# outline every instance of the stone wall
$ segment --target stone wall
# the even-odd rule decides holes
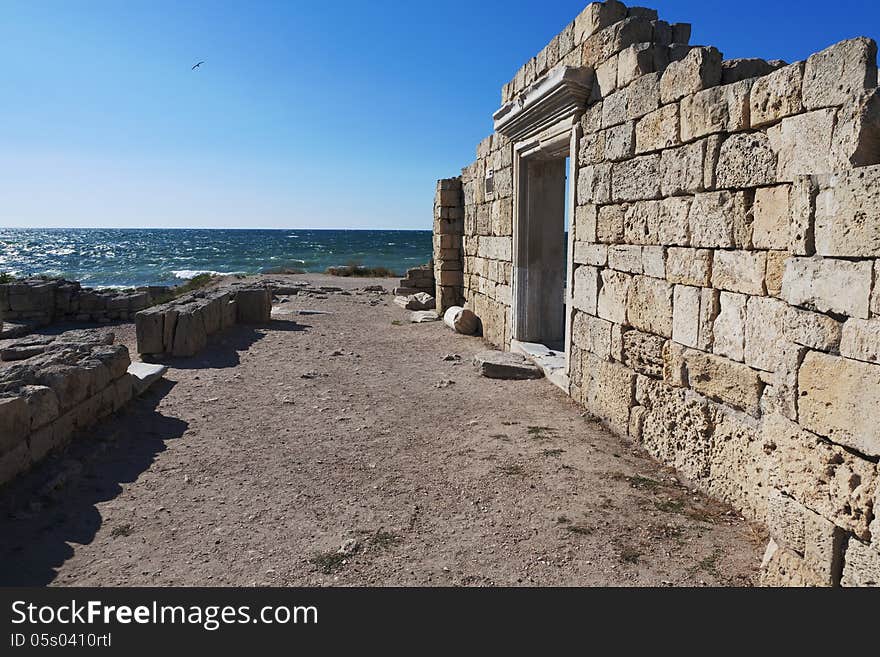
[[[148,287],[125,291],[97,290],[81,287],[80,283],[63,280],[26,279],[0,285],[0,329],[3,322],[25,322],[33,325],[44,326],[57,322],[68,321],[101,323],[110,321],[131,319],[135,313],[149,306],[155,297],[168,292],[170,288],[160,287]]]
[[[462,237],[464,226],[464,203],[461,178],[438,180],[434,204],[434,230],[433,241],[435,293],[437,313],[443,314],[447,308],[464,304],[463,282],[463,262]]]
[[[5,484],[53,451],[67,444],[75,434],[92,426],[99,420],[125,405],[132,398],[132,384],[127,369],[130,363],[128,350],[122,345],[108,345],[102,336],[89,337],[77,332],[70,337],[60,336],[43,353],[21,364],[0,370],[0,485]]]
[[[147,309],[136,314],[135,318],[138,353],[147,356],[157,356],[192,357],[207,346],[209,337],[236,324],[265,324],[271,320],[272,293],[267,287],[230,287],[207,291],[200,291],[185,295],[172,302]]]
[[[569,394],[618,434],[630,437],[699,486],[767,525],[771,534],[763,573],[768,584],[861,585],[880,582],[880,475],[880,165],[880,96],[877,89],[876,44],[867,38],[842,42],[800,63],[727,60],[714,48],[688,46],[690,27],[659,21],[655,11],[610,2],[592,4],[522,68],[502,92],[502,103],[517,99],[556,66],[588,67],[594,71],[593,92],[580,120],[571,236]],[[495,133],[477,147],[477,161],[464,169],[463,293],[470,308],[480,316],[487,340],[507,348],[511,339],[514,192],[513,143]]]

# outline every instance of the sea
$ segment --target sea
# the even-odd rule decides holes
[[[0,228],[0,271],[17,277],[43,275],[80,281],[84,286],[99,288],[178,284],[203,273],[224,274],[249,274],[296,270],[324,273],[328,267],[346,265],[385,267],[400,275],[408,269],[428,262],[432,251],[432,231],[349,230],[101,229],[42,229]]]

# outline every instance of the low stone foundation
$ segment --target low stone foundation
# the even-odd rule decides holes
[[[398,287],[394,290],[394,294],[398,296],[408,296],[420,293],[427,293],[433,297],[435,290],[433,262],[428,264],[409,269],[399,283]]]
[[[191,357],[206,347],[209,337],[236,324],[265,324],[271,321],[272,291],[262,287],[245,287],[196,292],[182,297],[170,303],[143,310],[135,315],[138,352],[142,355],[156,357],[160,356]]]
[[[60,337],[48,347],[43,354],[29,359],[23,363],[0,371],[0,486],[43,459],[49,453],[66,445],[76,433],[89,428],[101,419],[121,408],[132,398],[132,384],[127,372],[130,362],[128,350],[122,345],[108,345],[102,336],[91,337],[78,332],[70,338]]]

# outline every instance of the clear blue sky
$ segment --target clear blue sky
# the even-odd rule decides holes
[[[491,132],[491,115],[500,103],[500,86],[585,6],[585,0],[504,0],[267,2],[1,1],[0,33],[0,226],[239,227],[329,228],[430,228],[434,179],[455,175],[473,159],[476,142]],[[781,1],[645,0],[667,20],[694,24],[692,43],[715,45],[728,57],[800,59],[835,42],[858,35],[880,37],[880,4],[877,0]],[[207,62],[195,73],[189,67],[201,59]]]

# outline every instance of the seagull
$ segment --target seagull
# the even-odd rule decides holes
[[[195,70],[195,69],[200,67],[204,62],[205,61],[201,61],[194,65],[193,65],[191,70]]]

